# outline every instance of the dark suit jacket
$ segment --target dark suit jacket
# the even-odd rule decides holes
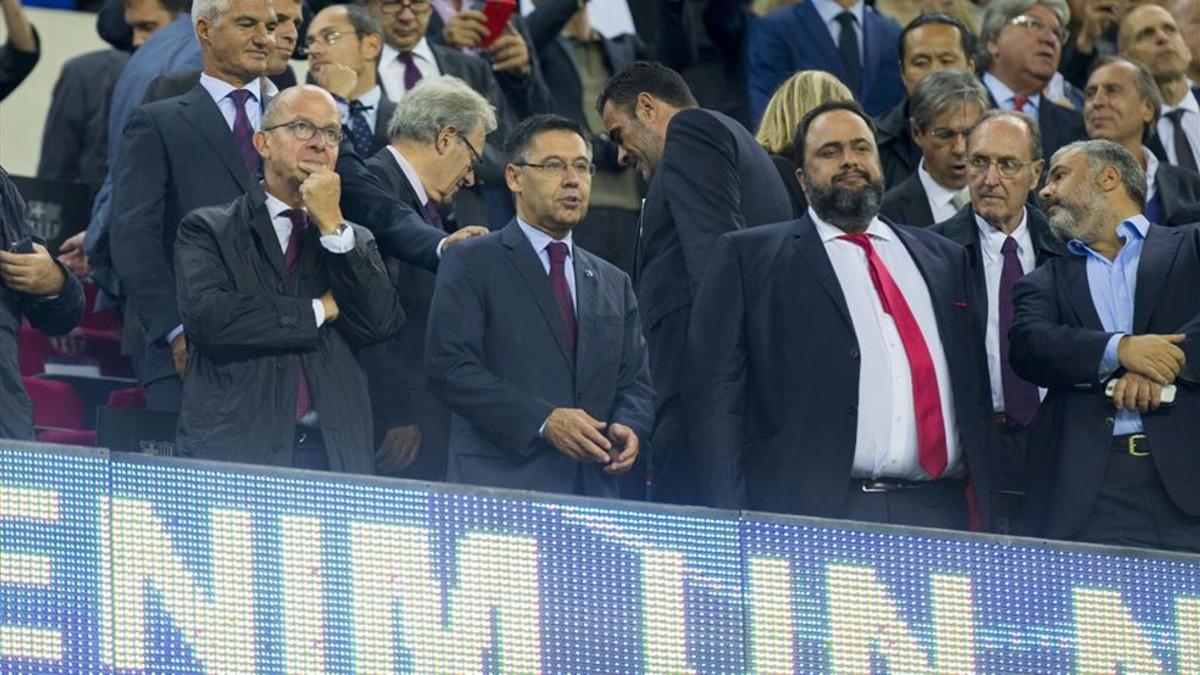
[[[151,80],[142,100],[143,104],[185,94],[198,83],[203,69],[192,69],[163,74]],[[275,85],[277,89],[281,90],[286,87],[280,87],[276,79],[289,77],[294,85],[295,77],[290,64],[283,75],[270,78]]]
[[[181,323],[176,301],[172,260],[176,231],[182,217],[195,208],[225,203],[247,192],[259,190],[256,179],[247,172],[229,128],[209,93],[197,83],[185,94],[141,106],[133,112],[126,127],[114,185],[111,235],[113,264],[125,287],[134,313],[143,327],[146,341],[143,383],[176,375],[166,335]]]
[[[628,278],[622,271],[575,245],[573,263],[576,277],[578,337],[574,353],[568,346],[564,325],[545,269],[515,220],[499,232],[464,242],[448,250],[438,275],[429,322],[427,357],[430,389],[453,410],[447,479],[465,483],[569,493],[581,486],[586,495],[617,497],[616,479],[603,473],[601,465],[578,463],[539,439],[539,429],[556,407],[581,408],[597,420],[628,425],[644,440],[652,427],[654,397],[636,301]]]
[[[922,150],[913,142],[910,131],[910,114],[907,96],[883,117],[876,119],[878,139],[878,149],[886,187],[890,189],[897,186],[910,176],[916,173],[922,157]]]
[[[404,317],[369,231],[355,226],[356,248],[344,254],[333,254],[320,245],[315,225],[308,228],[301,251],[299,282],[293,285],[261,191],[239,197],[228,204],[193,210],[180,225],[174,260],[178,298],[190,344],[177,443],[183,455],[226,461],[291,466],[295,429],[295,400],[302,363],[328,452],[331,471],[374,473],[374,457],[366,380],[350,350],[381,341],[396,333]],[[337,320],[317,327],[311,303],[330,289],[340,305]]]
[[[796,176],[796,165],[790,158],[770,153],[770,158],[779,174],[781,180],[787,190],[792,205],[793,217],[798,218],[803,217],[808,207],[806,196],[800,183]]]
[[[1098,377],[1099,365],[1111,333],[1105,331],[1094,308],[1086,270],[1086,257],[1070,255],[1053,260],[1023,278],[1014,289],[1015,312],[1010,361],[1018,376],[1050,389],[1031,432],[1031,455],[1044,458],[1044,465],[1033,467],[1028,522],[1035,526],[1034,534],[1067,539],[1080,529],[1093,507],[1109,460],[1114,410]],[[1179,508],[1192,516],[1200,516],[1200,491],[1195,490],[1200,470],[1200,454],[1197,450],[1197,421],[1200,417],[1200,294],[1180,290],[1200,288],[1200,230],[1193,226],[1170,228],[1150,226],[1138,266],[1133,325],[1133,334],[1187,334],[1189,339],[1181,345],[1187,362],[1177,381],[1176,404],[1141,416],[1152,450],[1152,457],[1167,493]]]
[[[1162,212],[1160,218],[1152,221],[1171,226],[1186,224],[1195,221],[1185,212],[1185,208],[1200,202],[1200,174],[1172,165],[1160,160],[1156,173],[1155,180],[1156,193],[1155,197]]]
[[[918,173],[914,171],[910,176],[898,185],[888,189],[881,202],[879,214],[895,222],[918,227],[927,227],[934,224],[934,219],[927,195]]]
[[[805,218],[724,235],[718,242],[696,300],[688,342],[685,398],[690,432],[689,459],[697,467],[705,504],[716,507],[838,517],[850,477],[856,443],[860,365],[857,339],[840,284],[811,217]],[[952,381],[957,422],[968,469],[978,495],[984,524],[990,523],[990,399],[981,338],[969,317],[970,281],[967,254],[959,245],[919,228],[892,226],[923,274],[932,302]]]
[[[750,24],[748,48],[749,60],[749,88],[753,120],[757,121],[779,85],[796,71],[809,69],[824,70],[844,81],[845,74],[837,46],[816,9],[811,3],[804,3],[778,10]],[[898,40],[901,29],[891,18],[877,12],[868,4],[864,10],[863,41],[864,47],[862,88],[852,92],[871,116],[883,115],[905,96],[898,63]]]
[[[1087,139],[1086,131],[1081,112],[1064,107],[1049,101],[1046,96],[1042,95],[1039,102],[1037,120],[1042,137],[1043,155],[1048,168],[1050,159],[1057,150],[1072,142]],[[989,89],[989,100],[993,108],[1000,107]]]
[[[1153,154],[1162,162],[1167,163],[1169,160],[1164,146],[1160,137],[1155,133],[1148,138],[1145,142],[1146,147],[1150,149]],[[1196,86],[1191,89],[1193,95],[1200,101],[1200,86]]]
[[[377,153],[390,143],[387,135],[387,129],[396,107],[396,103],[388,99],[385,95],[381,95],[380,101],[377,106],[375,124],[372,147],[372,155]]]

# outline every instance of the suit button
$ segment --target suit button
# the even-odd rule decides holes
[[[277,284],[277,292],[281,294],[285,293],[285,288],[282,282],[281,282]]]
[[[852,404],[848,406],[848,414],[852,415],[856,415],[857,413],[857,406],[856,404]]]
[[[850,353],[850,358],[856,360],[859,358],[860,354],[858,350],[859,349],[853,349]]]
[[[1105,424],[1110,427],[1114,425],[1115,421],[1115,418],[1111,416],[1105,418]]]

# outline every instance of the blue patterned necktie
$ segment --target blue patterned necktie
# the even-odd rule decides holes
[[[349,129],[351,139],[357,153],[364,159],[371,156],[371,151],[374,136],[366,115],[367,111],[374,109],[374,106],[366,106],[358,100],[349,101]]]

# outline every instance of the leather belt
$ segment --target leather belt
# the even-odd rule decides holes
[[[1111,449],[1114,453],[1125,454],[1138,457],[1145,457],[1151,454],[1147,436],[1139,433],[1135,434],[1116,435],[1112,437]]]
[[[882,493],[925,488],[953,484],[957,485],[962,482],[956,479],[928,480],[917,481],[895,478],[855,478],[851,480],[852,485],[856,485],[863,493]]]

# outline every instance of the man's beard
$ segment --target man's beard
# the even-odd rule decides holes
[[[1060,240],[1067,241],[1078,239],[1089,244],[1091,239],[1089,223],[1094,210],[1090,204],[1082,203],[1070,203],[1055,199],[1053,202],[1041,204],[1047,213],[1048,222],[1052,231]]]
[[[878,213],[881,200],[884,193],[882,180],[872,180],[867,174],[859,172],[868,183],[860,188],[847,188],[830,185],[819,185],[811,180],[806,172],[803,178],[803,186],[813,209],[822,220],[845,231],[864,229]]]

